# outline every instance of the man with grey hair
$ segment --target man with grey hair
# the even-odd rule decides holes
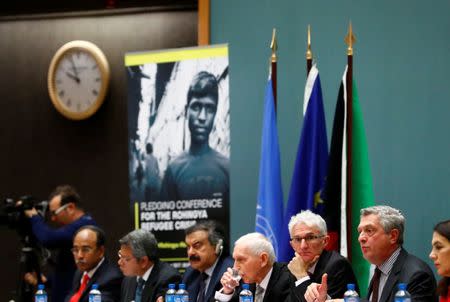
[[[131,232],[119,240],[120,246],[118,263],[121,270],[126,277],[123,280],[121,290],[121,302],[128,302],[132,301],[139,302],[152,302],[157,300],[157,298],[163,296],[167,288],[169,283],[177,283],[181,281],[181,277],[173,267],[166,263],[159,261],[158,252],[157,240],[151,232],[143,229],[139,229]]]
[[[360,222],[358,227],[359,237],[358,238],[364,258],[372,264],[376,266],[374,275],[369,286],[367,299],[371,302],[387,302],[394,301],[394,297],[399,283],[407,283],[407,290],[411,295],[411,300],[417,302],[426,302],[437,301],[436,294],[436,282],[433,274],[427,264],[418,258],[410,254],[402,247],[405,219],[399,210],[384,205],[366,208],[361,210]],[[327,275],[322,277],[322,284],[313,283],[308,287],[305,297],[308,302],[316,301],[321,302],[326,301],[327,283]]]
[[[335,251],[330,251],[324,250],[329,241],[326,223],[322,217],[308,210],[306,210],[292,216],[288,225],[291,240],[290,243],[296,254],[289,263],[288,268],[292,274],[297,278],[293,285],[293,301],[306,301],[304,296],[307,288],[313,282],[319,283],[324,273],[328,273],[328,295],[332,298],[342,298],[346,289],[346,285],[350,283],[357,284],[355,276],[351,266],[348,260]]]
[[[251,289],[254,292],[255,302],[259,302],[288,301],[290,296],[290,283],[294,278],[289,272],[285,264],[275,262],[275,255],[273,247],[269,240],[263,235],[259,233],[249,233],[239,238],[235,243],[233,254],[234,262],[233,270],[237,270],[244,283],[252,284]],[[221,282],[223,287],[221,291],[216,292],[215,299],[220,302],[229,301],[239,301],[239,293],[241,290],[239,284],[230,267],[227,271],[222,275]]]

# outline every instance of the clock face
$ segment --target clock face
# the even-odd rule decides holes
[[[109,79],[109,68],[106,59],[103,54],[96,46],[89,42],[83,41],[73,41],[63,46],[55,55],[50,66],[48,82],[50,97],[57,110],[68,118],[77,120],[87,118],[97,111],[105,97]]]

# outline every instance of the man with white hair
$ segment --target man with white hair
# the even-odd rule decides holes
[[[407,283],[407,290],[411,295],[411,301],[418,302],[428,302],[437,301],[436,292],[436,284],[434,276],[431,270],[425,262],[409,253],[402,247],[405,219],[399,210],[385,205],[379,205],[362,209],[358,229],[359,235],[358,239],[360,244],[363,256],[367,261],[376,266],[374,275],[369,286],[367,299],[371,302],[389,302],[394,301],[395,294],[398,289],[398,283]],[[327,275],[324,275],[321,281],[321,284],[313,283],[309,286],[304,296],[308,302],[324,302],[327,298]]]
[[[355,276],[351,266],[347,259],[334,251],[330,251],[324,250],[329,241],[326,223],[321,216],[307,210],[291,217],[288,227],[291,239],[290,243],[295,252],[295,255],[288,265],[288,269],[296,278],[292,299],[294,301],[306,301],[304,295],[308,286],[313,282],[320,283],[323,273],[328,273],[328,295],[332,298],[342,298],[346,289],[346,285],[350,283],[357,284]]]
[[[233,269],[238,270],[240,276],[241,276],[244,283],[252,284],[251,289],[254,292],[255,302],[261,302],[288,301],[290,296],[290,282],[292,282],[293,278],[285,264],[275,262],[275,255],[273,247],[269,240],[263,235],[259,233],[249,233],[239,238],[235,243],[233,254],[234,261],[235,261]],[[238,301],[241,289],[237,280],[233,278],[232,269],[228,268],[227,272],[224,273],[221,279],[223,289],[215,294],[215,299],[220,302],[231,301]]]

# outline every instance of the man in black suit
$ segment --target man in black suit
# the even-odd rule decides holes
[[[131,232],[119,240],[120,246],[118,263],[123,273],[126,277],[123,280],[121,290],[121,302],[128,302],[132,301],[139,302],[153,302],[163,296],[167,288],[169,283],[179,283],[181,278],[177,271],[170,265],[159,260],[158,253],[158,248],[156,239],[150,231],[139,229]]]
[[[293,278],[285,264],[275,262],[275,253],[272,245],[266,237],[259,233],[250,233],[241,237],[236,241],[233,253],[234,262],[234,269],[238,270],[243,282],[251,284],[255,302],[282,302],[289,301],[290,297],[290,284]],[[230,301],[239,301],[239,293],[241,289],[237,280],[233,278],[231,267],[222,276],[221,281],[223,288],[221,291],[217,291],[215,295],[215,299],[221,302]]]
[[[290,244],[295,251],[295,255],[288,265],[288,269],[296,278],[296,282],[291,284],[293,292],[292,301],[306,301],[304,295],[308,286],[313,282],[320,283],[322,275],[328,273],[328,295],[332,298],[342,298],[348,283],[358,284],[351,266],[347,259],[334,251],[326,251],[325,248],[329,241],[326,223],[322,217],[308,210],[291,217],[288,227],[291,239]]]
[[[73,245],[72,252],[78,269],[75,273],[71,291],[64,301],[77,302],[88,302],[89,292],[93,284],[98,284],[98,288],[101,292],[103,302],[111,302],[118,301],[120,297],[120,286],[123,276],[116,266],[108,262],[104,255],[105,251],[105,234],[98,226],[88,225],[79,229],[75,234],[73,241]]]
[[[187,247],[187,253],[190,264],[183,276],[183,281],[186,285],[189,293],[189,302],[199,302],[214,301],[214,295],[222,286],[220,282],[220,278],[228,268],[233,266],[234,261],[229,255],[225,237],[225,233],[222,227],[217,223],[213,221],[201,221],[185,230],[185,240]]]
[[[433,273],[426,263],[414,256],[410,254],[402,247],[405,217],[398,210],[388,206],[374,206],[360,210],[361,214],[360,223],[358,227],[359,237],[359,241],[364,258],[372,264],[376,266],[374,275],[370,283],[367,299],[371,302],[390,302],[394,300],[395,293],[397,292],[399,283],[407,283],[407,290],[411,295],[411,300],[417,302],[428,302],[437,301],[436,292],[436,282]],[[321,302],[326,300],[327,286],[327,277],[325,276],[321,285],[314,283],[309,286],[304,298],[309,302],[315,301]]]

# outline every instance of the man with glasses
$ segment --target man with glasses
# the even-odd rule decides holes
[[[34,208],[25,211],[25,215],[30,218],[32,231],[39,243],[45,247],[52,250],[52,259],[54,262],[54,273],[49,276],[49,283],[47,287],[51,287],[51,295],[52,301],[63,301],[70,290],[72,281],[76,268],[73,256],[71,250],[73,237],[76,231],[81,227],[87,225],[97,225],[91,216],[87,215],[80,206],[80,197],[74,188],[69,185],[60,185],[49,195],[49,206],[50,220],[60,226],[57,228],[53,228],[47,224]],[[26,277],[27,282],[34,284],[38,283],[34,272],[30,272]]]
[[[89,225],[80,228],[76,233],[73,240],[73,248],[71,249],[76,265],[78,269],[75,274],[73,281],[72,290],[66,298],[66,302],[89,302],[89,292],[93,284],[97,284],[102,296],[102,302],[112,302],[120,300],[120,288],[123,277],[117,266],[110,263],[105,257],[105,242],[106,238],[103,230],[95,226]]]
[[[291,217],[288,227],[291,238],[290,243],[295,252],[295,255],[288,265],[288,269],[296,278],[292,298],[293,301],[306,301],[304,295],[309,285],[314,282],[319,284],[324,273],[328,273],[328,292],[329,298],[342,298],[348,283],[358,284],[351,266],[347,259],[334,251],[329,251],[325,250],[329,240],[326,224],[322,217],[308,210]]]
[[[143,229],[139,229],[131,232],[119,240],[120,245],[118,265],[125,276],[122,283],[121,292],[121,302],[153,302],[164,295],[169,283],[179,283],[181,278],[176,269],[166,263],[159,261],[157,240],[151,232]]]

